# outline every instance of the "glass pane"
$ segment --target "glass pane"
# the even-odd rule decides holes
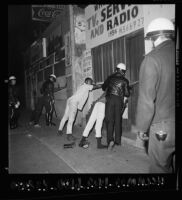
[[[54,70],[55,74],[57,77],[62,76],[66,75],[65,74],[65,61],[63,61],[65,60],[61,61],[58,63],[54,65]]]
[[[51,66],[45,69],[44,70],[44,78],[45,80],[48,79],[49,75],[51,75],[53,72],[53,66]]]

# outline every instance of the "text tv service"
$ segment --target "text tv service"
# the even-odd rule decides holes
[[[143,28],[144,24],[142,5],[120,4],[112,4],[110,5],[90,5],[85,9],[86,17],[86,32],[87,48],[92,48],[99,45],[122,36],[128,34],[141,28]]]

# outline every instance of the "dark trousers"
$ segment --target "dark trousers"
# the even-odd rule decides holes
[[[149,146],[148,153],[150,161],[150,165],[149,170],[150,173],[174,173],[175,169],[174,163],[175,164],[174,160],[175,152],[175,121],[173,120],[166,120],[166,121],[159,123],[154,124],[150,127],[149,140]],[[163,141],[157,139],[156,134],[156,133],[160,131],[165,131],[167,134],[167,136],[165,140]]]
[[[18,127],[18,121],[20,113],[19,114],[19,109],[15,108],[14,106],[10,106],[9,109],[9,118],[10,128],[12,129]]]
[[[37,105],[36,105],[35,109],[32,114],[31,119],[32,122],[33,120],[35,124],[39,123],[40,115],[41,117],[43,107],[45,106],[46,113],[45,118],[46,116],[46,124],[49,125],[49,124],[52,120],[53,111],[53,107],[51,102],[51,98],[48,96],[43,96],[39,98],[38,101]]]
[[[120,145],[121,143],[122,127],[121,125],[122,121],[121,110],[123,106],[123,104],[120,96],[111,95],[106,97],[106,103],[105,114],[105,118],[107,133],[107,142],[109,145],[110,141],[114,141],[116,144]],[[114,140],[113,134],[115,128],[115,138]]]

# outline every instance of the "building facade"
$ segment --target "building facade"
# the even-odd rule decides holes
[[[175,5],[171,4],[141,5],[121,4],[101,5],[97,4],[95,5],[88,5],[84,10],[75,5],[66,5],[64,10],[50,25],[44,32],[39,39],[33,43],[31,47],[26,52],[28,60],[25,65],[26,95],[26,102],[27,108],[33,109],[38,97],[40,96],[40,88],[44,80],[53,72],[57,77],[57,81],[55,84],[55,105],[58,117],[61,119],[64,113],[67,98],[71,96],[83,82],[86,77],[92,77],[95,83],[103,83],[107,76],[114,72],[116,65],[120,62],[126,63],[127,69],[126,76],[131,83],[137,81],[139,77],[139,68],[144,56],[152,49],[148,41],[144,41],[144,37],[147,27],[151,20],[157,17],[165,17],[175,22]],[[123,116],[123,129],[127,132],[131,129],[131,125],[134,121],[135,112],[138,94],[138,85],[136,85],[129,99],[128,106]],[[85,119],[93,101],[95,101],[104,92],[100,89],[91,92],[87,102],[82,112],[79,111],[77,115],[76,124],[85,125]]]

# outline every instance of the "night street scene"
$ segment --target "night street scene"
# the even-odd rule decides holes
[[[8,5],[8,77],[5,81],[8,86],[8,174],[35,174],[88,175],[93,176],[84,187],[114,187],[118,188],[122,186],[157,186],[162,188],[165,183],[165,174],[175,174],[175,49],[179,42],[175,37],[175,4],[121,4],[61,5],[35,5]],[[115,174],[120,175],[130,174],[139,176],[146,173],[151,176],[138,179],[126,179],[123,183],[117,176],[117,180],[105,178],[103,183],[98,177],[105,174],[111,177]],[[72,179],[61,181],[63,187],[76,188],[80,190],[82,185],[79,178]]]

